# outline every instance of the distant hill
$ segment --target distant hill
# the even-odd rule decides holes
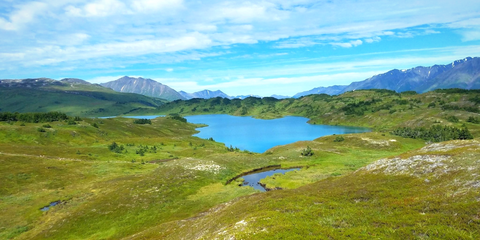
[[[113,116],[125,114],[138,110],[154,109],[168,101],[145,96],[138,94],[116,92],[111,89],[79,79],[67,78],[59,81],[47,78],[32,78],[30,79],[13,79],[0,80],[0,111],[5,112],[37,112],[60,111],[70,115],[87,116]]]
[[[362,81],[354,82],[347,86],[336,86],[315,88],[309,91],[298,93],[294,97],[304,96],[310,94],[318,94],[325,93],[331,95],[337,95],[344,92],[362,89],[384,89],[393,90],[397,92],[414,91],[421,93],[437,89],[451,88],[472,89],[476,89],[480,88],[480,58],[476,57],[475,58],[467,57],[467,58],[455,61],[450,64],[444,65],[436,65],[429,67],[423,67],[421,66],[404,70],[395,69],[382,74],[377,75]]]
[[[116,80],[101,84],[102,86],[110,88],[118,92],[135,93],[157,98],[161,98],[172,101],[180,99],[184,100],[187,99],[179,93],[173,89],[169,87],[151,79],[139,78],[125,76]]]
[[[262,98],[261,96],[257,95],[240,95],[236,96],[231,96],[230,99],[242,99],[242,100],[247,98],[249,97]]]
[[[182,91],[178,92],[186,99],[190,99],[197,98],[207,99],[219,97],[226,98],[230,98],[228,95],[219,90],[215,91],[208,90],[204,90],[202,91],[195,92],[193,93],[189,93]]]
[[[277,99],[282,99],[291,98],[288,96],[274,94],[270,96]]]
[[[325,87],[321,87],[315,88],[311,90],[298,93],[293,96],[293,98],[297,98],[313,94],[321,94],[336,95],[344,92],[344,89],[348,86],[342,85],[334,85],[336,86]]]

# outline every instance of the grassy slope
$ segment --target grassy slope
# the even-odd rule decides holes
[[[127,239],[306,239],[433,239],[478,239],[480,235],[480,185],[480,178],[477,173],[480,169],[480,141],[457,141],[427,146],[421,150],[412,151],[395,158],[383,160],[343,177],[333,177],[293,190],[276,191],[242,197],[234,201],[219,206],[197,217],[185,220],[166,223],[133,236]]]
[[[60,111],[64,112],[70,115],[85,116],[113,116],[125,114],[135,109],[155,109],[166,101],[136,94],[122,93],[118,93],[109,89],[92,85],[65,85],[63,86],[48,86],[40,88],[31,89],[27,88],[0,88],[0,110],[6,112],[37,112]]]
[[[0,218],[0,238],[39,239],[80,239],[157,238],[203,237],[209,240],[213,235],[223,237],[251,238],[254,231],[260,237],[273,239],[293,237],[312,233],[339,238],[349,235],[369,238],[372,233],[385,237],[410,236],[420,238],[427,236],[462,238],[475,237],[478,229],[478,216],[468,215],[466,208],[476,209],[474,200],[478,193],[470,189],[458,199],[440,194],[458,190],[444,183],[458,176],[469,177],[460,170],[439,178],[429,177],[438,187],[431,189],[417,177],[374,173],[350,173],[381,158],[399,155],[406,158],[419,153],[403,153],[425,146],[423,141],[402,138],[379,132],[344,135],[346,141],[334,142],[334,136],[276,147],[263,154],[252,154],[241,152],[227,152],[223,144],[192,137],[195,126],[164,118],[154,119],[151,125],[135,125],[133,119],[86,119],[77,125],[55,122],[43,133],[36,131],[41,124],[0,123],[0,215],[9,217]],[[419,95],[398,95],[372,91],[357,91],[334,97],[312,96],[297,100],[273,101],[268,105],[254,105],[246,110],[249,114],[266,117],[289,115],[309,116],[317,123],[371,126],[378,123],[377,129],[383,130],[402,125],[427,125],[435,121],[460,126],[467,118],[478,114],[460,110],[441,110],[438,103],[435,108],[428,108],[428,103],[443,100],[449,104],[471,106],[471,94],[448,94],[435,92]],[[279,191],[253,195],[254,189],[237,187],[238,182],[224,185],[227,180],[245,171],[278,163],[284,167],[305,166],[302,170],[268,178],[264,182],[268,186],[294,190]],[[370,100],[372,96],[384,99],[368,107],[362,116],[346,115],[339,111],[348,101]],[[457,159],[468,159],[461,164],[478,169],[478,163],[468,160],[477,158],[478,148],[455,150],[446,153]],[[370,111],[374,108],[400,97],[408,99],[408,104],[397,104],[391,107],[397,111],[391,115],[388,110]],[[234,114],[243,109],[235,106],[210,104],[213,99],[194,104],[209,104],[215,109]],[[119,154],[108,151],[107,146],[114,141],[124,146],[128,152]],[[42,213],[40,208],[57,199],[67,202]],[[301,157],[300,151],[309,145],[315,152],[314,157]],[[478,124],[466,123],[474,135],[479,136]],[[461,121],[457,123],[446,122],[445,116],[456,115]],[[149,151],[143,157],[135,153],[142,146],[148,146]],[[196,106],[187,101],[174,104],[185,104],[183,112]],[[439,218],[457,219],[456,225]],[[410,210],[426,206],[420,213]],[[161,113],[177,112],[181,110],[170,109]],[[158,164],[143,163],[159,159]],[[94,128],[92,123],[97,123],[100,128]],[[433,213],[423,210],[436,209]],[[462,151],[472,155],[461,155]],[[455,214],[462,216],[459,221]]]
[[[86,119],[77,125],[67,125],[62,122],[51,123],[52,128],[43,133],[35,131],[41,124],[11,125],[1,122],[0,129],[1,168],[0,179],[3,184],[0,190],[0,213],[8,218],[1,218],[0,238],[9,238],[17,236],[21,239],[116,239],[140,232],[162,223],[189,218],[212,207],[255,192],[252,188],[240,188],[235,184],[223,185],[227,180],[245,171],[269,165],[278,164],[285,166],[309,166],[309,168],[278,177],[268,184],[285,188],[294,188],[335,175],[346,174],[379,158],[399,153],[422,146],[423,142],[374,133],[346,135],[346,142],[334,143],[332,137],[321,138],[313,142],[302,142],[275,148],[264,154],[252,154],[240,152],[227,152],[223,144],[192,137],[195,126],[164,118],[153,119],[152,125],[135,125],[132,119]],[[118,154],[108,151],[107,146],[113,141],[125,146],[129,153]],[[147,152],[143,157],[134,153],[141,146],[157,147],[157,153]],[[42,213],[40,208],[57,199],[67,202]],[[301,157],[299,153],[307,144],[315,150],[314,157]],[[157,164],[141,164],[148,161],[179,158]],[[98,129],[91,126],[94,122],[100,125]],[[397,138],[397,142],[389,141]]]

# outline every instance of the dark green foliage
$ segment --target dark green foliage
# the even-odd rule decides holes
[[[45,132],[47,131],[43,128],[37,128],[37,131],[40,132]]]
[[[408,101],[404,99],[395,99],[391,102],[393,102],[399,105],[407,105],[408,103]]]
[[[469,101],[473,102],[477,105],[480,104],[480,96],[478,95],[476,95],[476,96],[469,99]]]
[[[364,115],[364,112],[367,111],[369,106],[378,102],[380,102],[383,100],[379,99],[372,98],[371,100],[355,102],[356,103],[350,103],[348,104],[344,107],[341,110],[345,112],[345,115],[355,115],[360,116]]]
[[[21,123],[20,126],[26,126],[25,123]]]
[[[310,156],[313,156],[314,154],[312,150],[308,145],[307,148],[302,150],[301,155],[304,156],[308,156],[306,157]]]
[[[0,121],[15,121],[13,122],[19,121],[29,123],[38,123],[47,122],[60,121],[69,119],[69,118],[66,114],[59,112],[36,113],[15,113],[3,112],[5,113],[0,113]]]
[[[77,123],[76,122],[72,120],[68,120],[67,123],[69,125],[76,125]]]
[[[116,153],[122,153],[124,151],[124,147],[123,145],[119,145],[115,142],[112,142],[112,144],[108,146],[109,150]]]
[[[74,119],[74,121],[82,121],[82,120],[79,116],[75,116]]]
[[[96,128],[98,128],[100,127],[96,124],[98,123],[93,123],[92,126]]]
[[[446,119],[447,120],[453,123],[458,123],[459,121],[459,120],[456,116],[450,115],[452,116],[447,116]]]
[[[180,116],[181,115],[175,114],[170,114],[169,113],[168,118],[183,122],[185,122],[186,124],[187,120],[187,119]],[[208,109],[207,110],[208,112]]]
[[[227,147],[227,151],[232,152],[238,152],[241,150],[237,147],[233,148],[231,144],[230,147]]]
[[[467,106],[461,107],[460,107],[456,105],[443,105],[442,108],[442,110],[462,110],[470,112],[479,113],[480,111],[478,107]]]
[[[415,95],[419,94],[415,91],[405,91],[400,94],[404,95]]]
[[[344,137],[340,136],[337,136],[334,140],[333,142],[341,142],[345,140]]]
[[[427,129],[422,127],[420,128],[412,128],[408,127],[398,128],[393,131],[392,134],[408,138],[419,139],[423,139],[428,141],[437,142],[453,140],[458,140],[473,139],[473,137],[469,131],[466,127],[460,128],[445,126],[438,125],[434,125]]]
[[[433,102],[431,102],[428,106],[428,108],[435,108],[436,106],[437,105]]]
[[[149,119],[136,119],[132,122],[135,124],[151,124],[151,120]]]
[[[461,94],[470,93],[480,93],[480,89],[471,89],[471,90],[455,88],[452,88],[448,89],[437,89],[433,91],[435,92],[442,93],[453,94],[457,93]]]
[[[475,117],[471,116],[467,119],[467,123],[468,122],[476,124],[480,124],[480,119],[479,117]]]
[[[140,156],[144,156],[145,152],[145,150],[143,149],[138,149],[137,151],[136,149],[136,154],[139,154]]]
[[[215,140],[211,137],[207,140],[212,141],[214,142]]]
[[[47,124],[43,124],[45,125],[42,125],[42,127],[47,128],[52,128],[51,125]]]

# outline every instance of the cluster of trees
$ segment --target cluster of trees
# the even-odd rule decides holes
[[[170,114],[169,113],[168,118],[183,122],[185,122],[186,124],[187,120],[187,119],[180,116],[181,115],[175,114]]]
[[[10,121],[17,122],[17,121],[29,123],[39,123],[46,122],[61,121],[71,119],[64,113],[58,112],[36,113],[20,113],[0,112],[0,121]],[[78,116],[73,120],[78,121],[82,120]]]
[[[416,128],[404,127],[395,129],[392,134],[408,138],[419,139],[423,139],[428,141],[437,142],[452,140],[460,140],[473,139],[472,135],[466,127],[460,128],[447,126],[435,125],[428,128],[422,128],[424,127]]]
[[[151,120],[149,119],[136,119],[132,122],[135,124],[151,124]]]
[[[125,149],[123,145],[119,145],[115,142],[112,142],[112,144],[108,146],[109,150],[116,153],[122,153]]]
[[[230,147],[225,148],[228,150],[226,151],[233,152],[238,152],[241,150],[237,147],[233,148],[231,144]]]

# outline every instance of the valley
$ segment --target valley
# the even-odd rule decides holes
[[[274,100],[269,98],[237,100],[216,98],[203,100],[197,99],[169,102],[155,108],[132,111],[133,115],[141,116],[146,113],[167,116],[142,120],[128,118],[71,118],[45,122],[27,122],[9,117],[0,122],[0,159],[1,169],[0,210],[2,214],[0,239],[211,239],[216,237],[222,239],[272,239],[317,236],[340,238],[351,236],[360,237],[397,238],[401,236],[469,239],[478,237],[478,189],[479,145],[478,140],[457,140],[431,144],[436,140],[407,138],[391,134],[396,130],[406,127],[448,126],[457,129],[467,129],[474,139],[479,137],[477,90],[450,89],[417,94],[377,90],[355,91],[336,96],[313,95],[297,99]],[[271,148],[261,154],[229,147],[215,139],[193,137],[203,124],[193,124],[180,117],[199,113],[206,114],[218,113],[261,118],[275,118],[292,115],[309,117],[311,124],[347,125],[370,127],[372,132],[324,136],[311,141],[301,141]],[[268,166],[278,166],[283,169],[301,168],[284,174],[276,174],[259,181],[267,189],[282,189],[263,193],[250,187],[240,187],[244,179],[235,176]]]

